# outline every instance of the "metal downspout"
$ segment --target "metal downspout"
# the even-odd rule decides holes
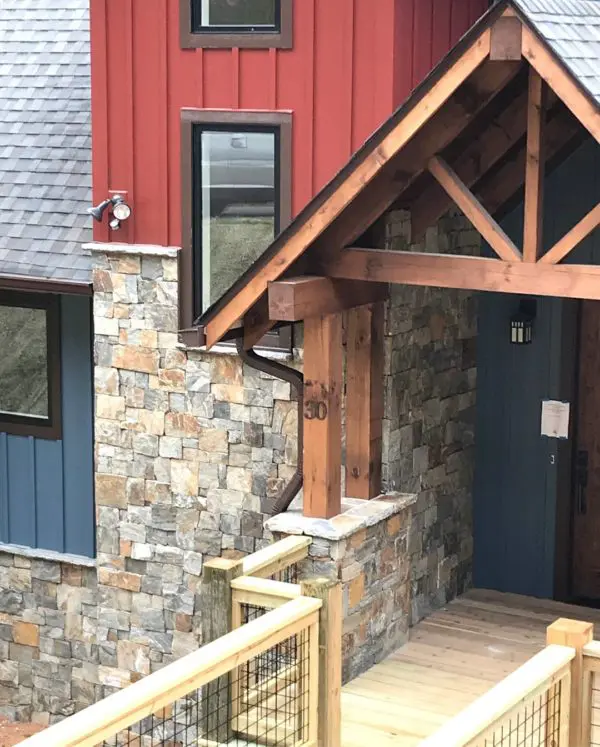
[[[304,378],[303,374],[290,367],[258,355],[253,349],[245,351],[242,337],[236,340],[237,351],[242,361],[250,367],[287,382],[296,390],[298,402],[298,428],[297,433],[298,455],[296,472],[279,497],[275,502],[272,511],[272,516],[286,511],[303,486],[303,400]]]

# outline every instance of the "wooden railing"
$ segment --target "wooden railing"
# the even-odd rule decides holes
[[[438,732],[421,742],[420,747],[511,747],[524,745],[535,747],[600,747],[600,643],[593,641],[593,625],[583,622],[561,619],[548,628],[546,648],[445,724]]]
[[[341,640],[341,588],[339,584],[317,580],[292,583],[271,578],[297,578],[295,567],[308,553],[308,538],[288,538],[238,562],[219,559],[205,563],[202,600],[204,647],[22,743],[27,747],[104,747],[169,745],[211,747],[226,745],[283,745],[287,747],[340,746]]]

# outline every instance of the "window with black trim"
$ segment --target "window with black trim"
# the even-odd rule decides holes
[[[60,395],[60,357],[59,302],[57,297],[52,295],[22,293],[5,291],[0,294],[0,432],[52,439],[61,439]]]
[[[209,112],[201,110],[185,110],[183,118],[184,168],[183,200],[189,207],[189,213],[184,209],[184,235],[189,235],[189,247],[183,246],[182,277],[190,276],[193,282],[182,285],[181,299],[190,309],[189,321],[197,318],[226,292],[260,256],[290,219],[291,201],[291,115],[287,113],[239,112]],[[283,331],[268,338],[264,344],[289,347],[290,339]],[[186,224],[192,231],[185,231]]]
[[[183,48],[198,47],[243,47],[266,48],[292,48],[292,0],[180,0],[181,44]]]

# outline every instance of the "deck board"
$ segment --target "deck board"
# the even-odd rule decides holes
[[[560,616],[594,622],[600,634],[600,611],[556,602],[484,590],[472,590],[412,628],[409,643],[361,676],[344,686],[342,697],[342,747],[413,747],[544,647],[546,627]]]

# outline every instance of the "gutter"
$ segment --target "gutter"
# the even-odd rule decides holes
[[[238,337],[236,341],[237,351],[242,361],[253,368],[274,377],[290,383],[296,392],[298,401],[298,428],[297,432],[298,460],[296,471],[291,479],[275,502],[271,514],[276,515],[286,511],[303,486],[303,408],[304,378],[303,374],[290,367],[258,355],[253,349],[249,350],[244,350],[243,339]]]

